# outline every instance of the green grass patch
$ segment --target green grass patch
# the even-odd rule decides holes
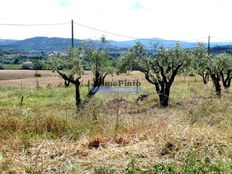
[[[5,70],[17,70],[21,69],[21,64],[4,64],[3,67]]]

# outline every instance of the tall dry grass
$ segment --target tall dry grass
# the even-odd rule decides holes
[[[232,99],[231,91],[224,91],[221,99],[215,98],[211,84],[203,85],[201,81],[190,78],[179,77],[171,90],[170,108],[164,109],[157,107],[158,99],[153,86],[143,85],[140,94],[145,93],[151,94],[146,100],[141,102],[135,102],[137,95],[115,94],[97,94],[81,112],[76,113],[74,103],[74,88],[53,87],[36,89],[1,88],[0,97],[0,143],[1,147],[0,154],[0,172],[31,173],[92,173],[106,172],[125,173],[129,171],[136,173],[149,170],[153,171],[174,165],[177,169],[172,170],[192,173],[195,164],[199,173],[212,166],[219,165],[220,171],[229,171],[232,154],[231,144],[232,110],[231,103]],[[84,86],[82,90],[84,97],[87,90]],[[21,95],[25,98],[20,106]],[[131,164],[132,159],[136,160],[135,164]],[[197,152],[195,156],[191,156],[192,152]],[[209,164],[204,160],[210,159]],[[220,167],[226,165],[225,170]],[[153,168],[156,163],[158,167]]]

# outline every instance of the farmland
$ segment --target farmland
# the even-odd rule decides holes
[[[215,96],[212,81],[207,84],[203,84],[200,76],[188,76],[178,75],[171,90],[169,107],[165,109],[158,107],[159,100],[154,87],[146,81],[143,74],[139,72],[133,72],[126,74],[107,76],[108,80],[138,79],[142,84],[140,94],[149,94],[148,98],[143,101],[136,102],[138,94],[97,94],[81,112],[75,112],[74,86],[64,87],[62,79],[50,71],[38,71],[42,77],[34,77],[35,71],[0,71],[0,115],[1,119],[0,126],[0,172],[5,173],[132,173],[171,173],[231,173],[232,141],[231,137],[232,121],[231,114],[232,90],[223,90],[221,99]],[[82,77],[83,86],[81,86],[82,98],[86,97],[87,89],[87,81],[92,78],[90,71],[85,73]]]

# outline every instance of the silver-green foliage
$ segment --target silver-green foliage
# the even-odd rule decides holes
[[[119,61],[118,65],[120,72],[124,72],[127,70],[131,70],[135,69],[140,71],[144,73],[146,80],[155,86],[157,92],[160,98],[160,105],[165,107],[168,106],[168,102],[170,90],[172,84],[177,74],[183,72],[185,68],[187,68],[191,63],[192,59],[192,55],[191,51],[183,49],[178,42],[175,47],[170,49],[167,49],[163,47],[156,47],[155,51],[154,56],[149,56],[146,52],[142,44],[137,43],[134,47],[130,48],[128,52],[122,55]]]

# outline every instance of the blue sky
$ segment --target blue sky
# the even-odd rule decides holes
[[[232,10],[232,0],[0,0],[0,23],[61,23],[67,23],[67,25],[57,26],[29,27],[0,26],[0,39],[23,39],[36,36],[61,37],[70,37],[70,23],[71,19],[79,23],[111,32],[138,38],[159,38],[179,40],[193,40],[199,38],[205,38],[210,35],[232,40],[232,26],[231,22]],[[132,38],[121,37],[95,31],[79,26],[75,25],[75,38],[83,39],[84,38],[98,39],[104,34],[108,39],[121,40],[127,40]]]

